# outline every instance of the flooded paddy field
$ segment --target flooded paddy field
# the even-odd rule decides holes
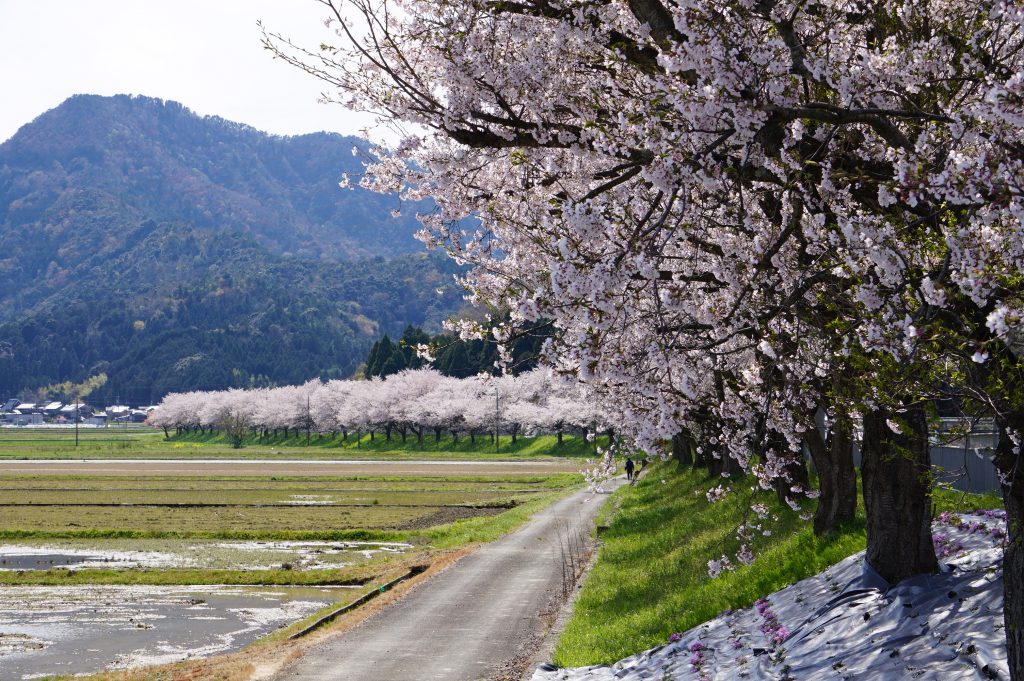
[[[401,556],[413,547],[403,542],[309,541],[231,541],[211,540],[197,541],[154,539],[145,540],[105,539],[79,539],[38,541],[0,542],[0,572],[75,569],[130,570],[134,569],[267,570],[271,569],[320,570],[344,568]]]
[[[155,664],[236,650],[333,602],[346,602],[413,565],[427,564],[439,550],[496,537],[580,481],[578,462],[553,460],[495,461],[400,461],[147,459],[6,459],[0,458],[0,679],[17,679]]]
[[[5,606],[0,610],[0,679],[28,679],[47,675],[72,674],[164,663],[234,651],[269,633],[309,615],[336,601],[353,599],[361,593],[361,587],[247,587],[201,586],[187,587],[89,586],[81,587],[0,587]]]

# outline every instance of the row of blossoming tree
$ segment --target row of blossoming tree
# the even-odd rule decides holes
[[[443,434],[475,440],[478,435],[509,434],[513,440],[520,434],[553,433],[562,441],[562,434],[570,430],[593,433],[610,429],[609,419],[593,401],[584,398],[578,387],[538,369],[518,376],[450,378],[432,369],[405,370],[385,379],[313,381],[301,385],[249,390],[200,391],[168,394],[148,419],[151,425],[179,432],[219,430],[240,439],[251,433],[264,437],[273,435],[328,434],[344,438],[382,435],[387,441],[399,436],[404,442],[411,436],[422,442],[425,436],[440,440]]]
[[[680,455],[711,456],[789,494],[804,492],[801,450],[809,448],[822,481],[817,528],[822,533],[853,514],[856,488],[849,450],[859,423],[869,564],[891,582],[938,568],[929,530],[928,431],[934,403],[946,399],[973,416],[993,418],[1002,434],[993,460],[1003,482],[1010,538],[1005,554],[1005,617],[1011,675],[1024,680],[1024,474],[1019,463],[1024,424],[1024,374],[1021,324],[1024,300],[1024,11],[1019,3],[995,0],[607,0],[322,0],[333,34],[309,50],[268,33],[266,46],[329,85],[327,96],[355,109],[374,111],[402,136],[399,145],[367,166],[362,186],[436,201],[437,209],[421,217],[423,240],[474,266],[465,281],[477,300],[511,306],[512,324],[494,335],[505,341],[518,323],[549,319],[555,331],[545,353],[554,371],[579,378],[615,405],[636,444],[651,451],[671,439]]]

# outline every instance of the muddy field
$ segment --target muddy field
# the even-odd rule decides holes
[[[578,483],[579,462],[571,460],[477,461],[409,461],[209,460],[66,460],[0,460],[0,584],[0,655],[0,679],[31,678],[43,674],[67,674],[159,663],[235,650],[328,604],[351,599],[382,575],[430,555],[433,539],[453,522],[504,523],[498,516]]]
[[[278,569],[284,564],[295,570],[321,570],[342,568],[401,556],[414,547],[404,542],[319,541],[217,541],[95,539],[34,541],[0,544],[0,572],[75,569],[131,570],[135,569],[258,570]]]
[[[337,600],[357,597],[361,588],[331,587],[306,588],[89,586],[85,587],[4,587],[4,606],[0,611],[0,679],[20,679],[158,664],[217,654],[241,647],[281,627],[309,615]]]

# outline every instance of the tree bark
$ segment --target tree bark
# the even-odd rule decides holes
[[[997,419],[999,438],[996,448],[995,463],[1001,476],[1008,537],[1003,558],[1004,619],[1007,644],[1007,661],[1011,679],[1018,680],[1024,679],[1024,471],[1021,471],[1019,455],[1014,453],[1014,445],[1008,431],[1013,430],[1020,438],[1024,432],[1024,412]]]
[[[693,454],[691,446],[692,440],[689,431],[683,430],[672,436],[671,446],[672,458],[676,461],[679,468],[693,465]]]
[[[894,415],[883,409],[871,411],[864,416],[861,469],[867,524],[867,563],[892,585],[913,575],[938,571],[938,564],[931,536],[931,510],[930,463],[927,420],[923,407],[913,404],[899,417],[902,433],[895,432],[888,426]]]
[[[856,474],[853,463],[852,444],[852,424],[848,418],[842,417],[833,425],[828,441],[823,438],[817,426],[812,424],[805,439],[819,478],[819,498],[814,520],[815,535],[822,536],[834,531],[839,524],[853,520],[856,512],[857,495]]]

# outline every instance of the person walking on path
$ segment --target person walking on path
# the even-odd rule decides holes
[[[635,467],[634,463],[631,458],[632,457],[627,456],[625,464],[625,469],[628,480],[632,482],[634,477],[634,471]]]

